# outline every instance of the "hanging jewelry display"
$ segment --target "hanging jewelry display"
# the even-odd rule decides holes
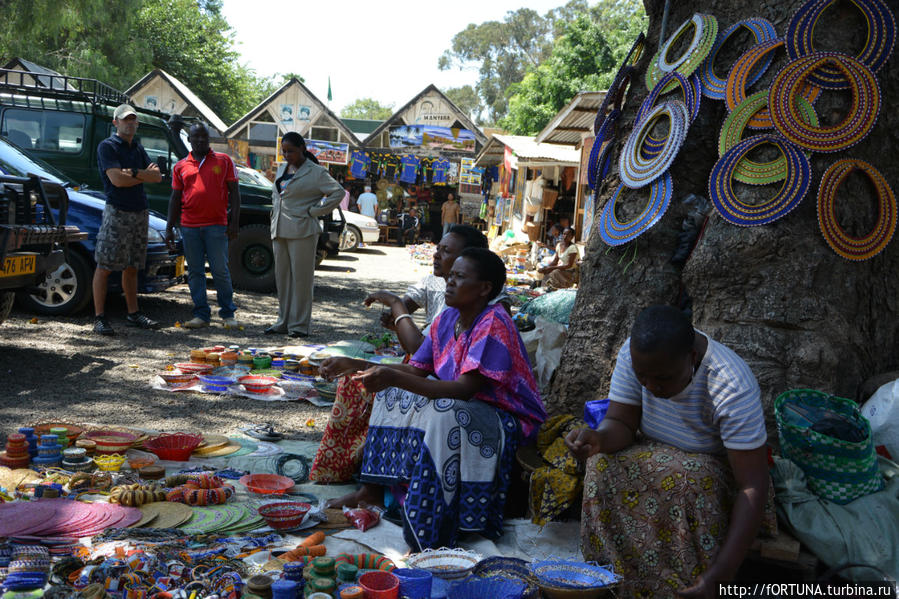
[[[687,134],[689,126],[689,113],[685,104],[678,100],[672,100],[655,107],[644,117],[639,125],[634,127],[622,151],[619,161],[619,173],[624,185],[634,189],[642,187],[652,182],[666,172],[677,155]],[[640,152],[645,140],[658,122],[667,117],[669,126],[664,145],[658,154],[649,159],[643,157]]]
[[[714,64],[717,54],[730,37],[742,28],[748,30],[758,44],[776,38],[777,34],[773,24],[765,18],[749,18],[735,23],[719,34],[706,60],[698,71],[702,85],[702,94],[711,99],[718,100],[724,100],[727,79],[719,77],[714,71]],[[746,85],[750,86],[763,76],[773,60],[773,56],[767,55],[749,74]]]
[[[620,222],[615,213],[615,208],[623,191],[627,189],[624,185],[620,185],[604,207],[600,217],[599,230],[602,240],[610,246],[618,246],[633,240],[645,232],[660,220],[669,206],[673,191],[673,182],[669,173],[665,172],[662,176],[657,178],[649,188],[649,198],[646,204],[637,217],[627,222]]]

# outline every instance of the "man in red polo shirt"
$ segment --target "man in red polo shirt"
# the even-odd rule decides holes
[[[166,238],[171,247],[174,243],[174,227],[179,226],[183,241],[185,258],[188,265],[188,282],[194,306],[192,319],[184,323],[184,327],[194,329],[208,326],[211,319],[211,311],[207,300],[205,264],[208,259],[220,309],[219,313],[226,328],[239,326],[234,316],[236,310],[228,262],[228,240],[237,237],[239,226],[240,196],[235,166],[228,155],[212,151],[209,142],[209,131],[203,123],[197,123],[189,130],[190,153],[173,167],[172,194],[169,205]]]

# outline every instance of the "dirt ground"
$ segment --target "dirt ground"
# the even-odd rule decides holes
[[[311,439],[319,437],[330,411],[304,402],[263,402],[236,396],[219,396],[190,392],[164,392],[149,387],[154,374],[170,363],[188,360],[190,350],[217,344],[246,347],[277,348],[295,341],[284,336],[263,335],[263,329],[273,322],[278,302],[275,295],[236,291],[237,316],[244,330],[225,330],[216,319],[215,293],[209,278],[209,297],[214,316],[211,327],[194,331],[175,327],[173,323],[190,319],[192,303],[186,283],[153,295],[140,295],[140,309],[165,325],[160,331],[146,331],[124,327],[125,304],[123,296],[110,296],[106,311],[118,335],[105,338],[92,333],[92,312],[66,318],[39,318],[36,324],[30,322],[34,315],[17,308],[0,329],[0,437],[22,426],[52,419],[78,423],[98,423],[170,431],[200,431],[228,434],[246,424],[275,423],[278,429]],[[384,288],[401,294],[410,284],[428,273],[429,268],[415,264],[406,249],[387,246],[371,246],[326,260],[316,272],[315,302],[313,312],[313,335],[302,343],[326,343],[339,340],[354,340],[369,332],[384,332],[378,323],[379,308],[366,309],[362,302],[369,292]],[[315,419],[315,428],[305,425],[308,418]]]

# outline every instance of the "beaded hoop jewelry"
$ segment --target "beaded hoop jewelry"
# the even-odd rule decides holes
[[[868,163],[857,159],[843,159],[832,164],[823,175],[818,193],[817,208],[819,226],[827,244],[839,255],[848,260],[859,261],[869,259],[882,251],[891,240],[897,225],[897,208],[895,196],[882,174],[874,167]],[[838,223],[835,212],[836,190],[854,170],[860,170],[866,174],[877,190],[879,209],[879,218],[872,231],[866,237],[858,238],[849,236]]]
[[[883,0],[852,0],[853,4],[863,13],[867,24],[867,36],[865,46],[855,58],[866,66],[873,72],[878,72],[891,54],[895,45],[896,27],[895,19],[889,8]],[[813,43],[814,30],[823,12],[834,3],[834,0],[810,0],[801,6],[792,17],[787,30],[787,50],[791,59],[794,59],[816,53]],[[818,86],[831,89],[846,89],[848,85],[840,70],[825,65],[807,78],[809,82]]]
[[[781,70],[773,81],[769,93],[768,106],[774,126],[786,139],[804,148],[817,152],[829,153],[844,150],[861,141],[870,131],[878,118],[881,102],[880,92],[874,73],[856,59],[844,54],[821,52],[792,61]],[[852,88],[852,106],[843,121],[831,127],[818,127],[803,122],[793,100],[806,78],[824,64],[836,65]]]
[[[719,157],[741,141],[743,133],[747,124],[753,115],[767,106],[768,98],[768,90],[755,93],[746,99],[732,112],[726,117],[720,133],[718,149]],[[742,183],[753,185],[761,185],[773,183],[783,180],[787,175],[787,161],[783,155],[774,160],[766,163],[760,163],[744,158],[737,164],[732,177]],[[800,96],[796,100],[804,122],[817,126],[819,121],[812,105]]]
[[[621,68],[617,74],[615,79],[609,88],[594,120],[594,126],[593,128],[595,136],[599,132],[606,120],[609,109],[622,111],[624,104],[624,96],[630,85],[633,75],[636,71],[635,67],[627,65]]]
[[[600,217],[599,230],[602,240],[610,246],[618,246],[635,239],[659,221],[669,206],[673,191],[673,185],[670,173],[665,172],[662,176],[656,179],[649,188],[650,196],[645,207],[637,217],[630,221],[625,223],[620,222],[615,214],[615,206],[625,186],[621,184],[606,204]]]
[[[755,226],[768,224],[784,216],[796,207],[807,193],[811,180],[811,167],[808,159],[800,150],[777,135],[758,135],[742,141],[722,156],[712,169],[709,182],[709,195],[716,209],[723,218],[734,225],[743,226]],[[776,145],[787,159],[787,176],[778,193],[768,201],[755,205],[746,204],[737,197],[732,186],[732,176],[736,166],[751,150],[765,143]]]
[[[670,37],[659,51],[653,58],[647,68],[645,78],[647,88],[651,90],[666,72],[676,71],[685,77],[691,75],[705,60],[714,44],[718,30],[717,20],[714,16],[696,13],[689,20],[685,21],[675,33]],[[694,30],[694,34],[689,47],[677,60],[668,62],[667,53],[677,40],[687,32],[692,26]],[[672,82],[663,94],[673,90],[675,86]]]
[[[639,125],[644,117],[654,108],[660,96],[664,93],[663,90],[672,82],[676,84],[680,89],[683,100],[691,116],[691,123],[698,113],[699,106],[692,77],[690,81],[682,75],[676,72],[672,72],[664,75],[646,97],[638,110],[634,123],[635,127]]]
[[[608,117],[603,123],[599,132],[594,139],[588,162],[588,172],[587,174],[589,187],[593,189],[594,181],[596,181],[598,176],[601,162],[600,157],[600,153],[604,154],[605,158],[602,168],[602,178],[606,176],[609,166],[609,154],[603,151],[602,145],[613,139],[612,130],[614,125],[621,114],[619,110],[613,110]]]
[[[735,23],[718,36],[706,60],[698,71],[702,85],[702,94],[711,99],[724,100],[727,80],[716,75],[714,71],[714,62],[717,54],[730,37],[741,28],[747,29],[753,36],[758,44],[777,37],[776,30],[771,22],[763,18],[750,18]],[[772,62],[774,56],[768,55],[749,73],[746,85],[750,86],[761,78]]]
[[[725,99],[728,111],[732,111],[745,100],[748,77],[758,62],[778,48],[782,48],[785,43],[781,37],[764,42],[753,47],[745,53],[736,61],[729,74],[726,86]],[[749,121],[748,127],[756,129],[765,129],[773,127],[769,111],[765,109],[756,113],[754,117]],[[799,91],[802,96],[813,105],[821,93],[821,89],[806,83]]]
[[[624,185],[634,189],[642,187],[650,183],[667,171],[676,156],[686,137],[689,125],[689,114],[685,103],[672,99],[652,109],[632,131],[624,147],[619,162],[619,173]],[[664,145],[657,155],[647,160],[641,156],[640,151],[656,122],[667,115],[670,123]]]

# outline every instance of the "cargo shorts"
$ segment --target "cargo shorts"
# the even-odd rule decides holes
[[[149,214],[147,210],[133,212],[119,209],[107,203],[103,211],[102,222],[96,239],[95,258],[98,267],[112,271],[120,271],[130,267],[143,269],[145,264],[147,251]]]

